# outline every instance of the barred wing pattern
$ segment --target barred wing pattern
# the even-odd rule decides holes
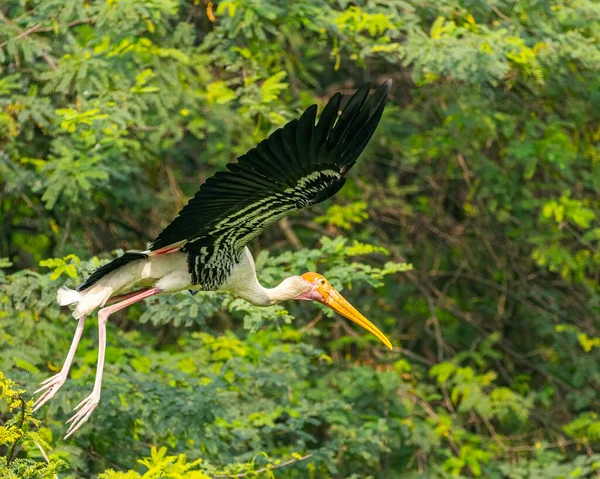
[[[291,212],[316,204],[334,195],[344,184],[344,176],[356,161],[372,136],[381,117],[391,82],[386,82],[367,100],[370,84],[363,85],[350,99],[338,119],[341,97],[339,93],[334,95],[323,110],[319,122],[315,125],[317,106],[312,104],[298,120],[294,120],[272,134],[234,163],[227,165],[227,171],[219,172],[205,182],[172,223],[166,227],[150,245],[150,251],[162,250],[176,244],[184,251],[196,253],[196,262],[204,262],[200,256],[205,256],[204,260],[216,261],[217,251],[235,254],[267,227]]]

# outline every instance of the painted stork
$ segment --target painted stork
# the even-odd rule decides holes
[[[369,97],[370,84],[364,84],[351,98],[338,116],[342,96],[337,92],[325,106],[316,125],[317,105],[310,106],[301,116],[276,131],[227,168],[207,180],[177,216],[143,252],[128,252],[97,269],[75,291],[62,286],[58,291],[57,302],[61,305],[77,304],[73,314],[78,321],[74,338],[62,369],[58,374],[44,381],[35,393],[41,393],[34,405],[34,412],[51,399],[65,382],[84,328],[86,317],[98,307],[99,346],[96,377],[92,393],[74,408],[77,412],[66,423],[71,423],[64,439],[69,437],[87,421],[100,400],[106,344],[106,324],[110,315],[148,297],[185,290],[198,291],[228,291],[258,306],[270,306],[289,299],[318,301],[370,332],[391,349],[392,345],[387,337],[336,291],[324,277],[314,272],[289,277],[273,288],[265,288],[258,282],[252,255],[246,245],[267,227],[292,212],[319,203],[332,196],[343,187],[346,174],[354,164],[374,133],[382,115],[391,83],[387,81]]]

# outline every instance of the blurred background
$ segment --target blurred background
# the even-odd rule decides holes
[[[600,332],[600,3],[590,0],[293,1],[257,0],[4,0],[0,6],[0,295],[0,468],[1,477],[201,478],[212,477],[345,478],[446,477],[525,478],[597,477],[600,466]],[[349,323],[308,302],[261,309],[223,294],[181,294],[149,300],[111,317],[102,401],[90,420],[71,440],[62,440],[72,408],[92,390],[97,352],[96,318],[90,318],[69,379],[58,395],[32,418],[30,400],[37,383],[60,370],[76,326],[68,310],[54,303],[59,285],[75,286],[94,268],[123,249],[143,249],[174,216],[204,180],[315,102],[322,107],[334,92],[350,93],[367,80],[375,85],[392,78],[391,98],[376,134],[340,194],[269,229],[251,245],[263,284],[273,285],[286,275],[319,270],[393,340],[393,353]]]

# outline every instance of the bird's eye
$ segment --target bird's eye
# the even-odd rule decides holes
[[[321,286],[325,285],[326,282],[325,279],[321,279],[319,282],[319,283]]]

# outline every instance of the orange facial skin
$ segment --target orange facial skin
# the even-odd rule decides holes
[[[326,278],[319,274],[311,271],[300,276],[305,280],[313,285],[313,290],[298,299],[310,299],[318,301],[335,311],[339,314],[355,323],[371,333],[376,337],[392,351],[393,347],[389,339],[374,325],[348,302],[342,295],[333,288]]]

